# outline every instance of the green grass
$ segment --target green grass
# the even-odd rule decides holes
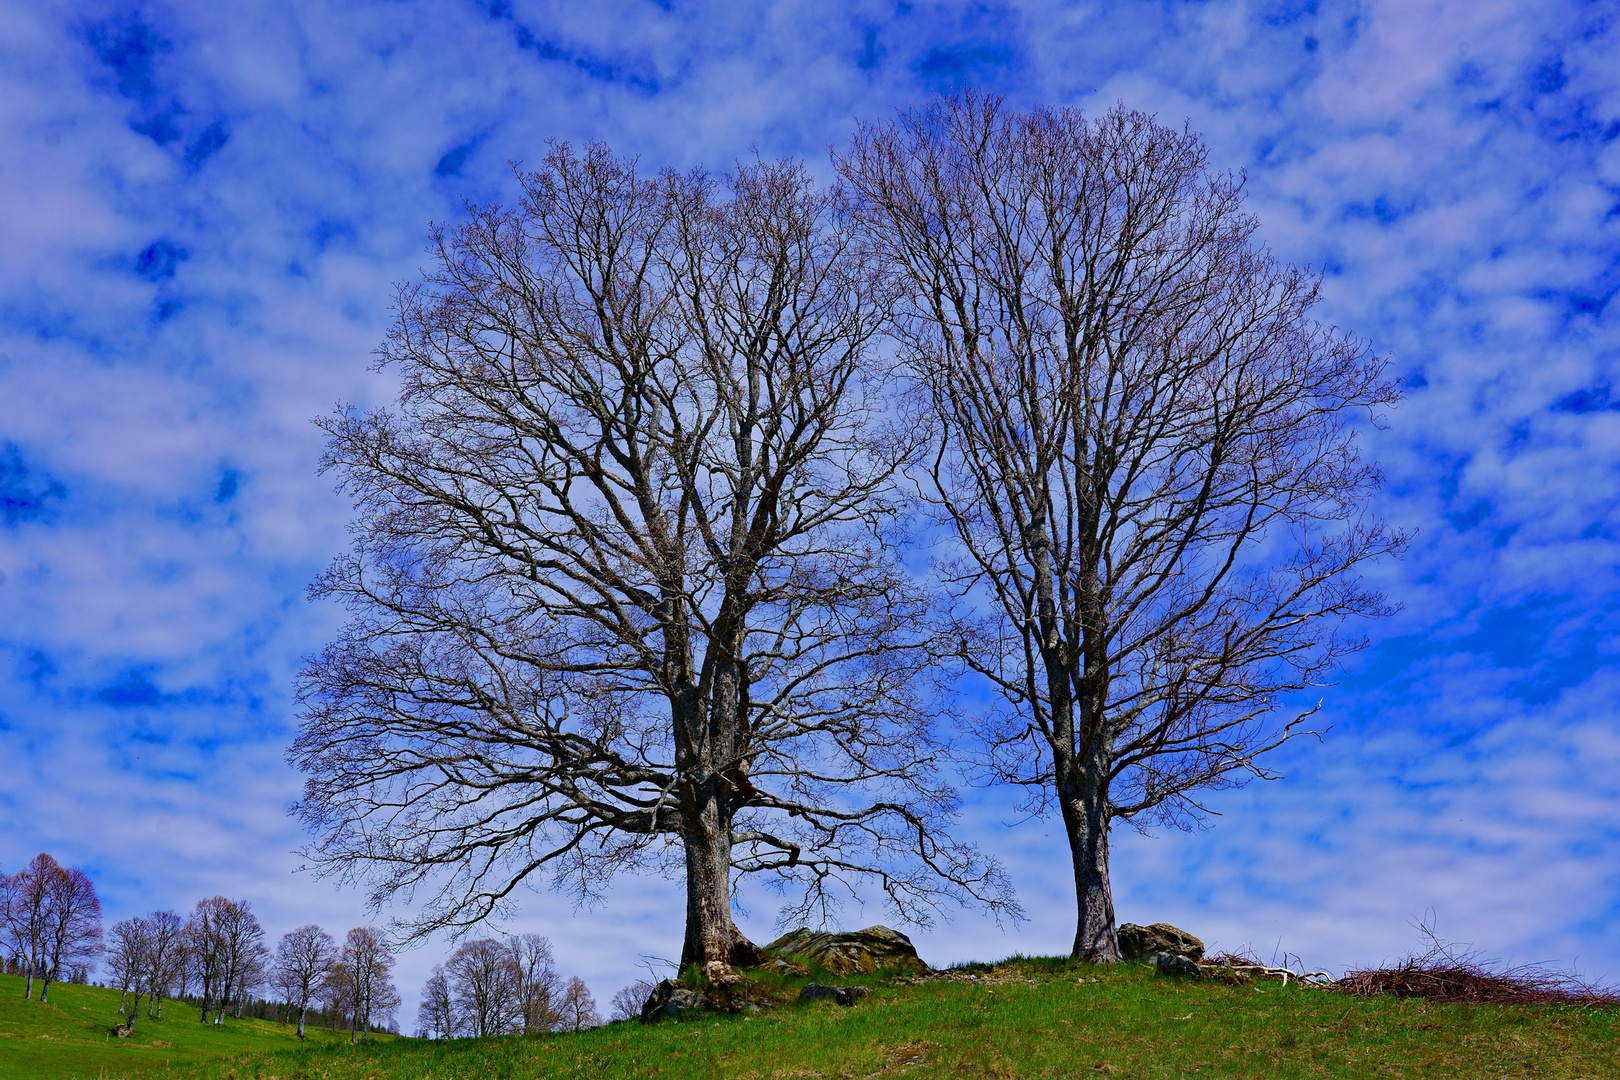
[[[997,976],[1032,979],[991,986],[943,982],[901,987],[870,978],[876,992],[854,1009],[789,1005],[751,1017],[702,1015],[652,1026],[618,1024],[578,1034],[437,1043],[404,1040],[367,1047],[329,1047],[294,1055],[262,1051],[175,1070],[173,1076],[201,1080],[453,1080],[669,1078],[673,1080],[775,1080],[882,1076],[1038,1078],[1335,1077],[1620,1077],[1620,1015],[1616,1011],[1545,1007],[1440,1006],[1412,1000],[1360,999],[1269,983],[1256,987],[1181,983],[1158,978],[1141,966],[1084,967],[1063,961],[1014,958],[993,970]]]
[[[292,1026],[252,1019],[228,1019],[223,1027],[199,1023],[199,1011],[181,1002],[166,1002],[163,1021],[146,1019],[144,998],[133,1036],[123,1039],[110,1038],[109,1029],[124,1018],[116,1012],[119,992],[99,987],[52,983],[49,1003],[38,1002],[39,986],[36,982],[33,1000],[23,1000],[24,979],[0,975],[0,1080],[73,1080],[84,1078],[152,1076],[166,1074],[166,1066],[188,1065],[228,1056],[273,1054],[295,1062],[301,1054],[346,1043],[347,1034],[311,1028],[306,1043],[299,1043]]]

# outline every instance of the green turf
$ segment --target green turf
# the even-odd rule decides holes
[[[776,1080],[881,1076],[1041,1078],[1332,1077],[1525,1077],[1620,1078],[1620,1015],[1614,1010],[1440,1006],[1409,1000],[1355,998],[1269,983],[1259,987],[1189,984],[1158,978],[1141,966],[1086,967],[1062,961],[1013,959],[995,969],[993,977],[1018,979],[996,985],[945,983],[898,986],[870,979],[876,993],[855,1008],[789,1005],[751,1017],[702,1015],[657,1025],[618,1024],[578,1034],[437,1043],[403,1040],[385,1046],[323,1048],[298,1056],[259,1052],[174,1071],[188,1080],[453,1080],[669,1078],[673,1080]]]
[[[347,1033],[310,1028],[308,1041],[300,1044],[291,1026],[261,1020],[228,1018],[223,1026],[199,1023],[199,1011],[180,1002],[166,1002],[162,1021],[146,1019],[144,999],[133,1037],[112,1039],[109,1028],[123,1019],[116,1011],[119,992],[99,987],[52,983],[49,1003],[38,1002],[39,986],[36,982],[33,1000],[23,1000],[24,979],[0,975],[0,1080],[67,1080],[163,1075],[166,1066],[192,1064],[219,1057],[282,1052],[291,1060],[309,1050],[346,1044]]]

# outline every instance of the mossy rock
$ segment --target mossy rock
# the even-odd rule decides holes
[[[880,970],[892,970],[918,975],[931,969],[921,960],[908,936],[888,927],[874,926],[862,930],[844,933],[823,932],[801,928],[783,936],[766,946],[765,953],[800,957],[829,973],[838,975],[870,974]]]

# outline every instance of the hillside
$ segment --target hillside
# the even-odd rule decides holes
[[[1620,1013],[1613,1009],[1436,1005],[1412,999],[1360,998],[1275,984],[1229,986],[1173,981],[1134,964],[1092,968],[1063,961],[1012,959],[998,966],[953,973],[953,980],[901,985],[882,979],[848,979],[872,986],[875,992],[858,1006],[788,1005],[751,1016],[695,1014],[651,1026],[624,1022],[578,1034],[437,1043],[408,1040],[362,1048],[320,1048],[295,1056],[266,1051],[173,1071],[187,1080],[302,1080],[409,1080],[514,1077],[700,1080],[887,1076],[1155,1078],[1212,1077],[1487,1077],[1620,1078]]]
[[[300,1045],[291,1026],[252,1019],[228,1020],[223,1027],[200,1024],[198,1011],[181,1003],[167,1002],[163,1021],[147,1020],[142,1009],[134,1035],[125,1039],[110,1038],[109,1029],[123,1018],[116,1013],[119,992],[98,987],[52,984],[48,1005],[34,1000],[23,1001],[24,980],[0,975],[0,1080],[76,1080],[82,1078],[150,1076],[163,1073],[166,1066],[188,1065],[226,1056],[278,1054],[293,1062],[301,1054],[346,1043],[347,1034],[310,1028],[308,1041]]]

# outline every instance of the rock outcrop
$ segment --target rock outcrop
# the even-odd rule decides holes
[[[1203,957],[1204,945],[1201,940],[1187,932],[1168,923],[1157,923],[1146,927],[1133,924],[1121,924],[1117,932],[1122,957],[1127,960],[1140,960],[1153,963],[1160,954],[1182,957],[1195,962]]]
[[[800,957],[835,975],[868,974],[887,968],[909,974],[922,974],[931,969],[921,960],[907,935],[886,927],[874,926],[859,931],[844,933],[820,932],[802,928],[783,936],[765,947],[765,953]]]

